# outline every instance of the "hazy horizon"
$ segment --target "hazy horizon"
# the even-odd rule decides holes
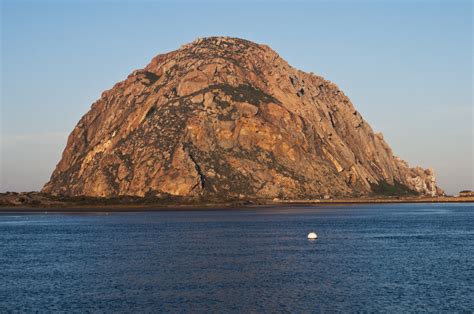
[[[2,1],[1,90],[1,117],[0,192],[39,190],[49,178],[66,144],[67,136],[101,93],[127,77],[133,70],[145,67],[156,54],[169,52],[197,38],[217,35],[237,37],[268,45],[293,66],[307,72],[313,72],[337,84],[376,132],[381,132],[394,152],[412,166],[432,167],[438,178],[438,185],[451,195],[465,189],[474,189],[472,73],[472,3],[468,1],[389,1],[283,2],[271,3],[267,1],[247,2],[184,2],[74,1],[67,3],[52,1],[27,2],[21,1]]]

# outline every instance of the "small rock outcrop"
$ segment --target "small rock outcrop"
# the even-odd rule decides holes
[[[407,163],[395,156],[381,134],[374,133],[369,125],[355,109],[351,102],[337,86],[321,77],[294,69],[275,52],[267,46],[236,38],[212,37],[197,40],[175,51],[157,56],[143,69],[135,71],[126,79],[103,93],[101,97],[81,119],[70,135],[61,160],[42,191],[56,195],[111,197],[124,195],[139,196],[166,194],[194,197],[292,199],[365,195],[374,193],[383,194],[419,193],[433,196],[443,192],[436,186],[434,171],[417,168],[410,168]]]

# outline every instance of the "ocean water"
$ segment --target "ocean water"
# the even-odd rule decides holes
[[[0,312],[18,311],[133,312],[295,312],[374,311],[395,312],[418,311],[474,311],[474,203],[462,204],[406,204],[298,207],[234,210],[77,214],[0,214]],[[315,241],[306,240],[307,233],[313,230],[318,233],[319,239]]]

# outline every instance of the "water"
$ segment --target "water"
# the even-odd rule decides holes
[[[62,214],[0,215],[0,311],[70,311],[129,312],[133,311],[158,312],[258,312],[381,311],[397,312],[408,311],[473,311],[474,304],[474,204],[415,204],[303,207],[223,211],[86,214]],[[306,239],[307,232],[315,229],[320,238],[313,242]]]

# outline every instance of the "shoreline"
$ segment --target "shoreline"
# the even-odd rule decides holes
[[[247,200],[217,203],[218,202],[200,203],[169,203],[165,204],[157,202],[156,203],[136,204],[131,203],[127,204],[119,203],[101,204],[81,203],[66,203],[27,205],[23,204],[19,205],[8,205],[0,206],[0,214],[13,213],[88,213],[117,213],[183,211],[206,211],[254,209],[261,209],[278,207],[282,208],[296,206],[301,207],[308,206],[353,205],[388,204],[425,203],[425,204],[436,203],[474,203],[474,197],[419,197],[417,198],[374,198],[310,200]]]

